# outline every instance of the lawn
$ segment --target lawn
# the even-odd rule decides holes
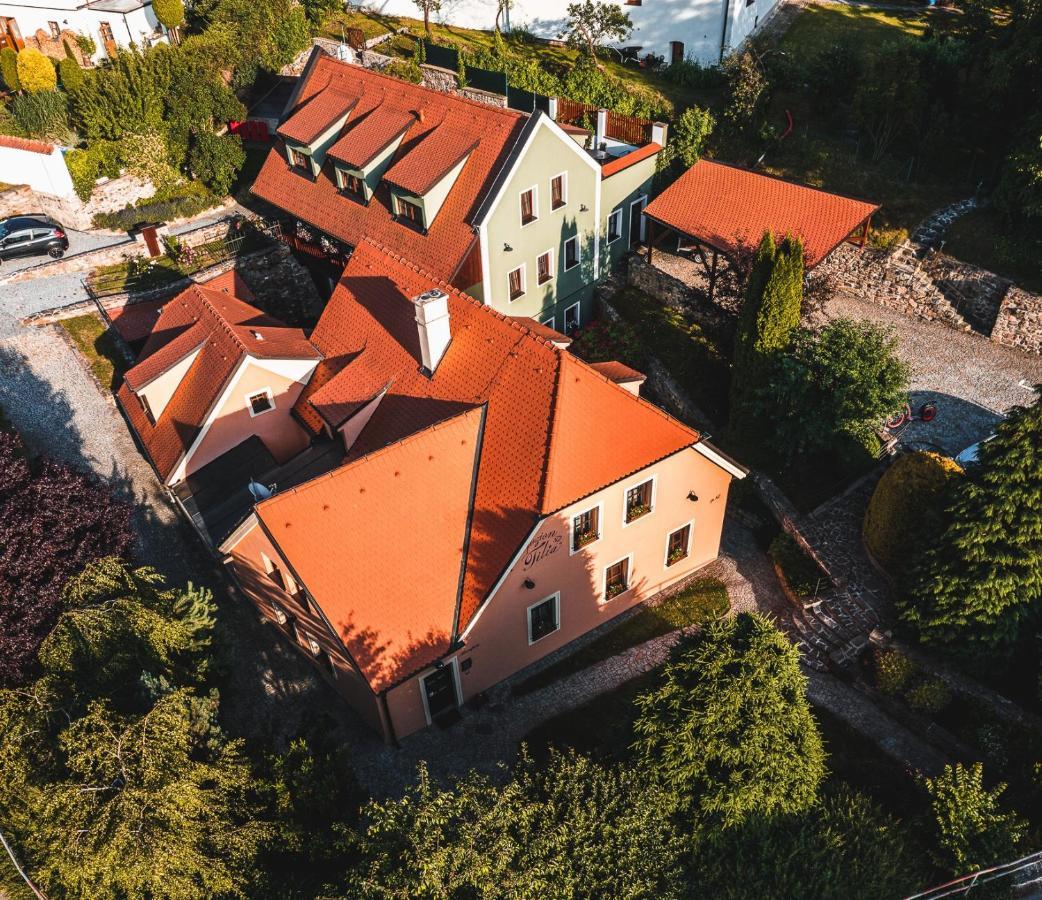
[[[535,674],[514,687],[514,694],[529,693],[555,682],[561,678],[619,654],[626,650],[659,636],[690,625],[699,624],[724,616],[729,608],[729,598],[725,585],[716,578],[705,578],[695,582],[683,590],[654,606],[648,606],[569,656]]]
[[[108,295],[130,290],[145,291],[175,283],[185,277],[174,259],[164,255],[148,261],[144,266],[140,260],[127,261],[96,267],[88,278],[91,287],[98,295]]]
[[[1042,256],[1042,223],[1022,221],[1011,227],[1008,220],[999,210],[979,208],[957,219],[952,223],[945,238],[944,251],[961,260],[981,266],[1011,279],[1027,290],[1042,292],[1042,267],[1038,264]]]
[[[403,28],[408,28],[409,34],[400,34],[374,48],[377,52],[410,59],[414,54],[418,36],[423,33],[422,19],[388,16],[361,10],[334,13],[325,19],[319,31],[322,35],[338,40],[351,27],[360,28],[368,39]],[[641,69],[633,65],[624,65],[610,57],[599,60],[606,72],[622,80],[632,90],[650,92],[664,109],[681,110],[694,103],[705,105],[717,102],[721,96],[719,90],[691,88],[674,84],[660,74]],[[507,53],[519,61],[536,58],[541,65],[552,70],[571,67],[579,57],[580,51],[539,41],[523,42],[507,34]],[[431,22],[433,43],[456,48],[471,54],[483,49],[490,49],[494,42],[493,32],[470,29]]]
[[[130,363],[125,359],[111,333],[97,313],[89,313],[77,317],[60,320],[56,323],[66,331],[77,348],[87,360],[92,373],[103,388],[114,390],[119,386],[124,372],[130,367]]]
[[[612,305],[625,320],[634,326],[647,349],[661,361],[692,399],[710,417],[720,423],[725,422],[730,381],[730,369],[726,354],[694,323],[687,321],[680,312],[632,287],[627,287],[613,296]]]
[[[808,5],[797,17],[779,42],[779,48],[786,53],[810,56],[853,36],[863,49],[872,50],[902,34],[911,37],[919,37],[926,31],[929,14],[921,9],[910,9],[908,13],[831,3],[826,5]]]

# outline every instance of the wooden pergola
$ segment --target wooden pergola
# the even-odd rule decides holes
[[[714,296],[721,255],[733,268],[743,247],[755,247],[767,230],[779,238],[790,234],[803,240],[806,270],[814,268],[845,240],[863,247],[867,240],[872,216],[879,205],[846,197],[719,162],[701,159],[646,207],[648,260],[652,264],[654,248],[672,234],[676,235],[676,252],[699,260],[707,273],[710,300]]]

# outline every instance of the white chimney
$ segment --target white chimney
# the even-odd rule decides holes
[[[556,122],[558,114],[558,97],[548,97],[548,108],[547,113],[550,119]]]
[[[448,306],[448,297],[442,290],[432,289],[421,294],[412,301],[416,308],[416,321],[419,335],[422,365],[429,373],[433,374],[441,360],[451,340],[450,321]]]
[[[653,122],[651,128],[651,142],[663,147],[666,145],[668,131],[668,127],[665,123],[659,122]]]
[[[607,122],[608,111],[605,109],[598,109],[596,115],[594,149],[599,149],[606,138]]]

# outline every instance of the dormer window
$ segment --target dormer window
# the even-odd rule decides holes
[[[414,227],[421,230],[424,228],[424,219],[422,207],[418,204],[395,195],[396,212],[398,217]]]
[[[299,149],[290,147],[289,150],[289,156],[292,167],[301,170],[309,175],[311,174],[311,168],[308,156]]]
[[[342,193],[346,195],[351,196],[363,202],[367,200],[364,181],[359,175],[337,168],[336,172],[339,186]]]

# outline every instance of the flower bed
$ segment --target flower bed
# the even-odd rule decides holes
[[[781,531],[769,546],[768,555],[773,563],[783,588],[791,601],[801,601],[796,604],[800,606],[803,599],[815,596],[820,590],[828,586],[828,578],[818,565],[809,557],[788,533]]]

